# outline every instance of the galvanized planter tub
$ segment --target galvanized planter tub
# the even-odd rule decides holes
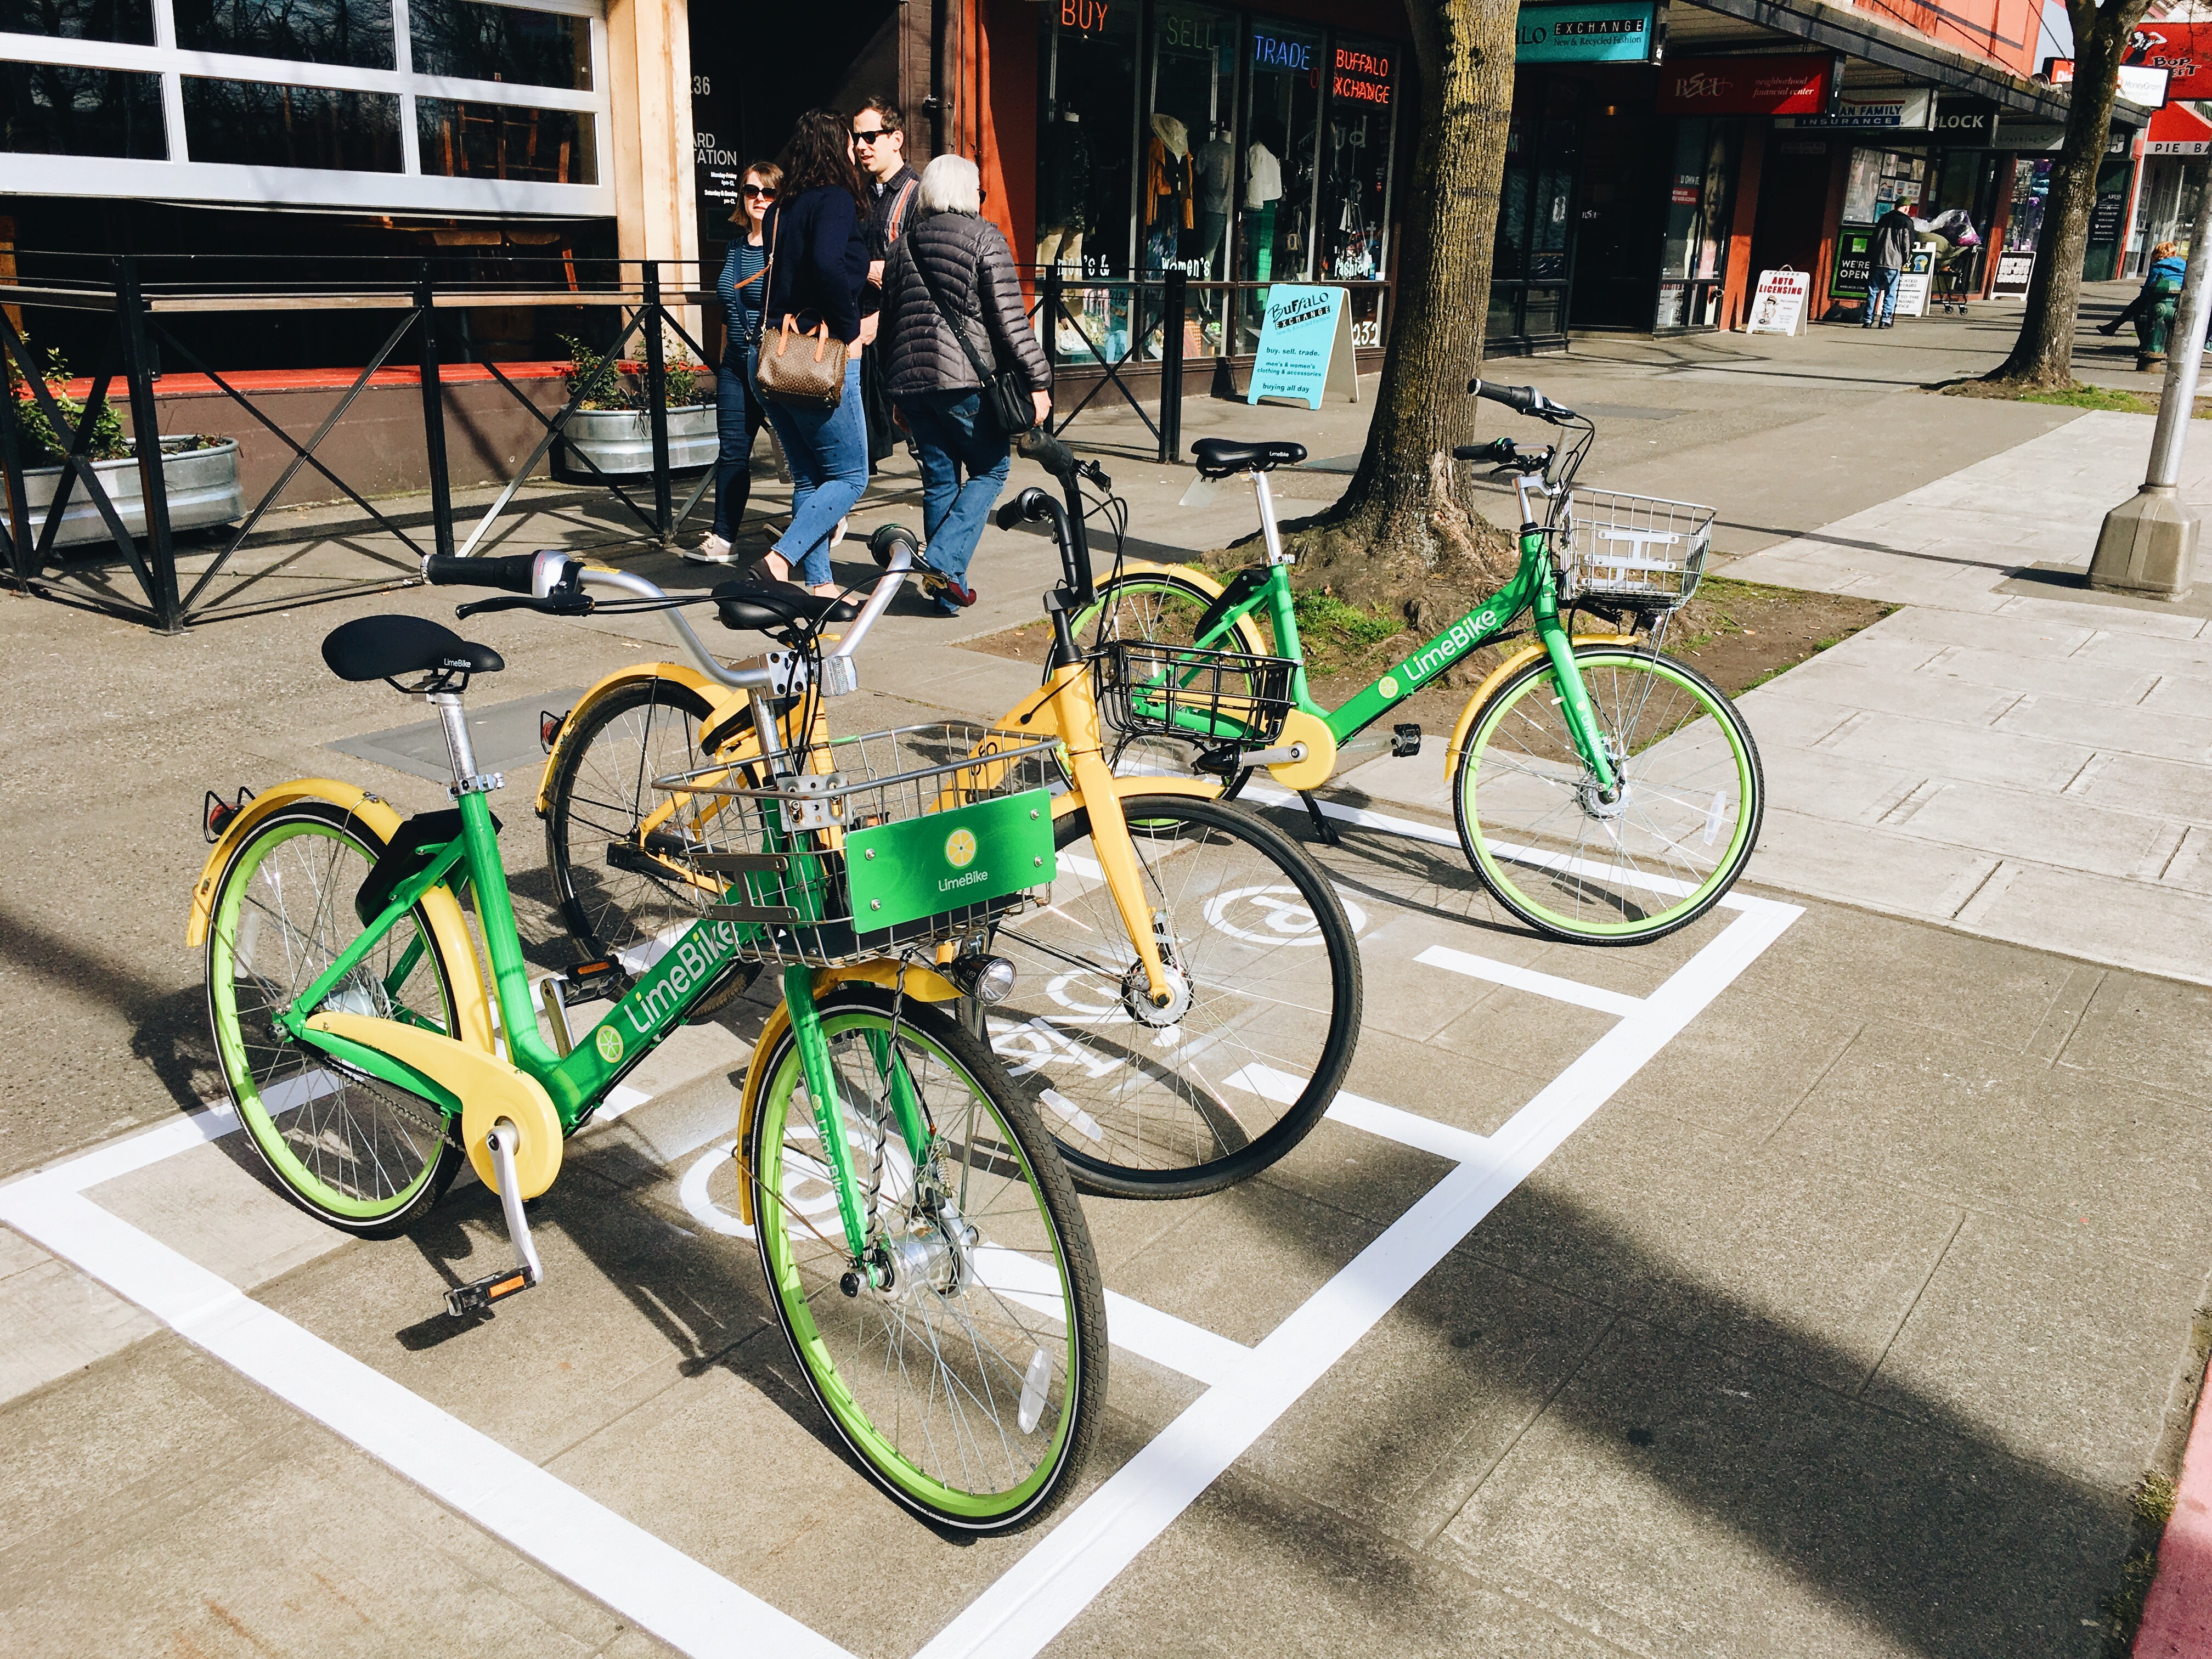
[[[227,438],[207,447],[186,448],[200,441],[189,435],[163,438],[163,471],[170,526],[173,532],[231,524],[244,517],[246,508],[239,472],[239,445]],[[94,471],[126,529],[136,537],[146,533],[145,507],[137,460],[134,457],[92,463]],[[107,524],[81,482],[73,487],[54,541],[58,547],[112,542]],[[64,471],[60,466],[27,468],[23,476],[32,542],[34,545]]]
[[[647,474],[654,469],[650,422],[646,411],[580,410],[571,416],[563,434],[562,471],[575,473],[588,472],[580,458],[586,457],[600,471],[614,477]],[[695,469],[711,465],[717,457],[719,444],[716,410],[710,404],[694,404],[666,410],[670,469]]]

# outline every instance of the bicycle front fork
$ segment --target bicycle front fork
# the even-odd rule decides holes
[[[1568,732],[1579,757],[1602,793],[1609,798],[1620,785],[1612,755],[1608,752],[1599,722],[1576,659],[1571,636],[1559,619],[1555,602],[1547,592],[1538,599],[1534,619],[1535,629],[1551,662]]]

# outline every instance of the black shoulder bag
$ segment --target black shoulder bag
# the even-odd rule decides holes
[[[906,244],[908,254],[944,322],[963,349],[981,384],[981,404],[1011,441],[1030,431],[1036,423],[1032,395],[1016,374],[988,366],[967,337],[959,321],[938,292],[910,238]],[[978,284],[980,313],[980,270]]]

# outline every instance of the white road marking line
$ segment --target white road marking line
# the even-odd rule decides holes
[[[1425,949],[1414,958],[1416,963],[1439,968],[1622,1018],[1635,1013],[1644,1006],[1639,999],[1439,945]]]
[[[1109,1340],[1115,1346],[1209,1385],[1218,1384],[1233,1375],[1237,1365],[1249,1358],[1254,1350],[1199,1326],[1109,1290],[1104,1292]]]
[[[259,1304],[212,1273],[110,1214],[76,1189],[80,1171],[71,1168],[0,1188],[0,1218],[155,1315],[184,1337],[641,1627],[691,1656],[782,1655],[850,1659],[845,1650],[362,1362]]]
[[[1224,1382],[1210,1389],[928,1643],[916,1659],[1032,1659],[1504,1199],[1803,913],[1798,907],[1753,899],[1747,911],[1591,1048],[1268,1336]]]
[[[1458,1164],[1486,1156],[1487,1138],[1341,1091],[1324,1114],[1328,1118]],[[1294,1103],[1305,1088],[1306,1079],[1254,1063],[1224,1079],[1225,1085],[1251,1091],[1281,1105]]]

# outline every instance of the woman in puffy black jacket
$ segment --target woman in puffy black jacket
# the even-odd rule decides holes
[[[846,122],[833,111],[817,109],[802,115],[781,157],[782,192],[765,226],[771,262],[765,322],[769,328],[792,324],[808,333],[826,323],[830,336],[848,344],[843,394],[835,410],[821,410],[763,399],[793,477],[793,520],[764,561],[768,574],[779,581],[798,578],[820,594],[836,594],[828,551],[838,526],[860,498],[868,482],[867,441],[860,388],[860,295],[870,260],[865,231],[872,210],[860,173],[850,158]]]
[[[1050,413],[1049,367],[1028,318],[1018,277],[1003,234],[980,216],[980,179],[974,161],[949,154],[933,159],[921,174],[919,220],[895,246],[885,269],[883,316],[889,341],[890,398],[916,441],[924,481],[924,521],[928,564],[947,578],[946,615],[975,602],[964,574],[1010,469],[1009,437],[983,404],[976,360],[988,370],[1012,369],[1030,389],[1037,420]],[[955,337],[937,302],[958,320],[962,336]]]

